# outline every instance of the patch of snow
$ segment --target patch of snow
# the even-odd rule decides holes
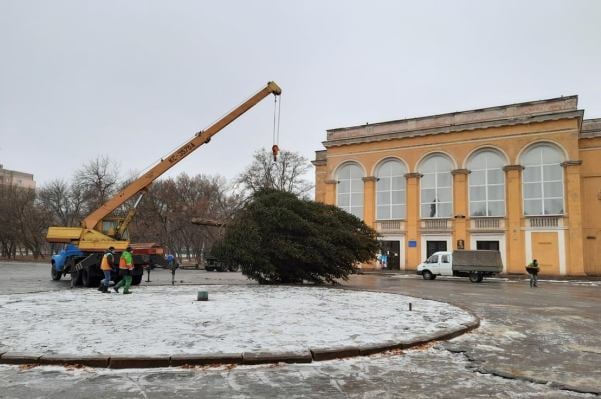
[[[134,287],[132,295],[103,294],[93,289],[78,289],[30,294],[0,295],[0,345],[13,351],[70,354],[134,354],[225,353],[305,350],[309,347],[329,347],[381,343],[409,339],[415,336],[455,327],[472,320],[473,316],[459,308],[445,303],[392,294],[311,287],[217,286],[188,286],[184,287]],[[209,302],[195,301],[198,290],[209,291]],[[411,301],[414,311],[407,310]]]

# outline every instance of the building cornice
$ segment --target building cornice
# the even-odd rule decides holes
[[[504,172],[513,171],[522,171],[525,167],[522,165],[517,164],[515,165],[507,165],[502,168]]]
[[[593,138],[597,138],[601,137],[601,118],[596,118],[598,119],[593,119],[583,120],[580,135],[581,139]]]
[[[451,170],[451,174],[454,175],[467,175],[471,173],[471,171],[467,169],[453,169],[455,170]]]
[[[359,127],[334,130],[328,131],[328,140],[321,143],[327,148],[339,146],[407,138],[474,130],[508,126],[520,125],[564,119],[571,119],[578,118],[580,122],[583,116],[584,110],[571,110],[515,117],[510,117],[472,122],[453,124],[449,124],[426,128],[411,128],[412,120],[408,120],[372,125],[367,125]]]
[[[583,161],[581,160],[569,160],[561,163],[560,165],[565,168],[565,167],[572,166],[579,166],[581,165]]]

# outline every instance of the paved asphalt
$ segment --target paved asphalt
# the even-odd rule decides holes
[[[77,369],[57,367],[20,368],[15,366],[0,366],[0,398],[78,398],[85,397],[114,398],[183,398],[226,397],[239,398],[273,397],[386,398],[390,397],[429,398],[515,397],[525,398],[598,397],[601,390],[601,282],[541,282],[539,288],[530,289],[525,280],[490,279],[475,285],[464,279],[440,279],[425,281],[413,275],[357,275],[344,284],[346,288],[390,292],[450,302],[470,310],[481,318],[482,326],[473,332],[450,341],[419,350],[308,364],[179,369],[131,370]],[[69,281],[50,282],[49,267],[40,263],[0,263],[0,294],[69,289]],[[249,284],[240,273],[220,273],[180,269],[176,274],[176,284]],[[171,272],[160,270],[151,273],[152,284],[171,284]]]

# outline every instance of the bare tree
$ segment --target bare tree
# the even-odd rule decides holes
[[[1,256],[11,258],[16,256],[16,254],[18,243],[18,228],[15,215],[15,193],[16,187],[9,185],[0,185],[0,227],[0,236]]]
[[[119,169],[117,163],[112,161],[106,156],[100,156],[95,159],[87,163],[75,172],[74,180],[73,184],[81,191],[85,205],[85,212],[88,213],[96,209],[106,202],[111,196],[115,194],[119,184]]]
[[[2,256],[15,257],[18,251],[31,252],[36,259],[42,255],[46,247],[45,236],[46,230],[52,218],[51,214],[42,206],[36,202],[36,195],[35,191],[31,189],[18,187],[13,185],[0,185],[0,224],[2,228],[0,232],[0,241]]]
[[[273,160],[272,153],[264,148],[255,152],[253,162],[237,177],[236,182],[240,187],[245,195],[254,193],[262,189],[269,188],[292,193],[301,198],[305,198],[311,190],[313,186],[305,177],[306,173],[310,170],[311,166],[307,159],[298,153],[287,151],[281,151],[276,162]]]
[[[211,247],[216,238],[216,232],[215,228],[193,225],[190,220],[195,217],[201,217],[220,220],[229,214],[228,202],[224,178],[199,175],[191,177],[183,173],[174,178],[164,179],[156,182],[151,186],[147,194],[138,207],[137,217],[130,226],[130,238],[136,241],[158,241],[177,254],[179,258],[194,258],[200,260],[204,251]]]
[[[41,206],[52,214],[54,221],[61,226],[74,226],[78,225],[83,216],[82,209],[84,198],[82,187],[81,185],[69,184],[63,180],[59,179],[52,181],[38,190],[38,200]]]

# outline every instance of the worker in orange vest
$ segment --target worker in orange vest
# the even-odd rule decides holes
[[[104,293],[109,293],[108,289],[111,279],[111,272],[113,268],[114,264],[114,247],[110,246],[108,250],[103,256],[101,263],[101,269],[104,275],[104,279],[101,281],[101,285],[99,288],[100,291]]]
[[[115,292],[119,293],[119,288],[123,286],[123,294],[130,294],[129,288],[130,288],[132,280],[133,264],[133,257],[131,253],[132,247],[128,246],[125,251],[123,251],[120,257],[119,268],[119,274],[122,278],[114,287]]]

